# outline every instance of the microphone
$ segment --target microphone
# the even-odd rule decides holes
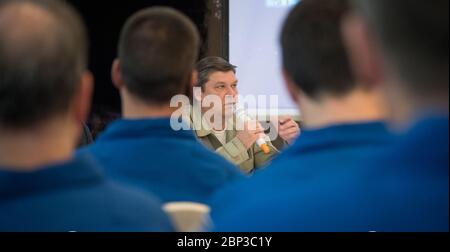
[[[242,122],[243,123],[253,119],[247,114],[247,113],[244,108],[240,107],[235,107],[235,112],[236,118]],[[260,135],[257,140],[256,143],[261,149],[265,154],[269,154],[271,151],[263,135],[262,136]]]

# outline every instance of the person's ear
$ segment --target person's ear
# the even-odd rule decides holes
[[[85,71],[82,75],[80,79],[79,87],[75,95],[73,104],[74,114],[76,122],[80,124],[86,121],[90,111],[92,99],[93,89],[94,78],[91,72]]]
[[[195,101],[196,100],[197,102],[201,102],[203,98],[203,87],[196,86],[198,83],[198,71],[194,70],[192,74],[191,82],[192,84],[193,91],[193,95],[192,95]]]
[[[193,70],[191,74],[190,86],[191,88],[195,86],[197,84],[198,80],[198,72],[197,70]]]
[[[185,95],[187,95],[190,99],[193,98],[194,88],[197,83],[198,79],[198,74],[197,70],[193,70],[190,75],[189,77],[189,81],[186,88],[188,90],[185,90]]]
[[[282,75],[285,85],[286,88],[289,94],[291,99],[297,104],[299,104],[299,90],[290,76],[287,72],[287,71],[283,69],[282,71]]]
[[[119,59],[115,59],[113,62],[111,70],[111,76],[113,85],[119,90],[121,90],[124,86],[124,84],[122,76],[121,64]]]
[[[203,98],[203,91],[201,87],[195,87],[193,93],[193,97],[197,102],[201,102]]]
[[[375,47],[374,39],[366,22],[360,17],[354,14],[349,14],[343,18],[341,25],[341,31],[343,39],[354,75],[356,81],[366,85],[376,86],[383,82],[382,64],[380,52],[376,46]]]

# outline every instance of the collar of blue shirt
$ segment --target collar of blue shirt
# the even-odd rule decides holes
[[[158,138],[162,137],[167,138],[167,137],[184,138],[195,140],[195,136],[193,132],[187,125],[180,130],[176,130],[172,129],[171,124],[171,118],[158,118],[156,119],[149,119],[127,120],[123,119],[117,120],[109,125],[105,132],[100,135],[97,141],[107,141],[116,139],[131,138],[144,138],[153,137]]]
[[[324,128],[313,130],[303,130],[300,140],[293,144],[293,148],[296,149],[300,148],[304,152],[309,150],[332,148],[338,147],[340,145],[346,146],[354,144],[355,145],[359,144],[376,143],[385,144],[392,140],[384,123],[379,121],[372,122],[366,122],[349,124],[333,125]]]
[[[92,157],[87,154],[82,154],[71,160],[64,163],[49,165],[51,166],[42,167],[33,172],[15,172],[9,171],[0,167],[0,201],[24,195],[37,194],[45,191],[56,190],[64,188],[76,187],[82,185],[102,183],[103,178],[101,170]]]

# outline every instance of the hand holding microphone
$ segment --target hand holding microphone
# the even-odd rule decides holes
[[[265,154],[269,154],[271,151],[265,139],[264,129],[259,122],[253,119],[248,115],[244,109],[240,108],[241,109],[235,109],[236,118],[243,127],[243,129],[238,132],[237,136],[247,149],[251,148],[255,142],[262,150]]]

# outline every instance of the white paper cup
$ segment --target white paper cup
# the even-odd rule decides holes
[[[164,205],[163,209],[170,217],[175,227],[177,232],[199,232],[203,231],[211,225],[210,214],[210,207],[204,204],[192,202],[171,202]]]

